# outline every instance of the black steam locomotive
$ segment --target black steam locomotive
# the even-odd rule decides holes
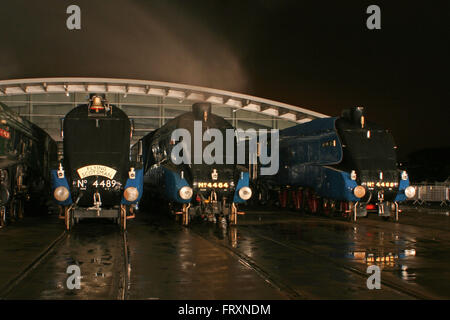
[[[5,104],[0,104],[0,226],[4,226],[7,220],[14,220],[22,217],[24,213],[24,208],[26,203],[30,203],[35,211],[46,206],[46,200],[49,199],[50,193],[49,183],[50,179],[50,169],[57,161],[57,147],[56,143],[46,132],[30,122],[20,117],[12,111]]]
[[[120,109],[113,105],[109,105],[104,96],[92,94],[88,104],[80,105],[69,112],[64,118],[63,129],[64,159],[57,170],[52,170],[52,180],[55,200],[60,207],[60,218],[65,219],[66,229],[70,230],[73,224],[84,218],[112,218],[126,230],[126,220],[134,217],[134,210],[140,199],[143,189],[142,185],[143,181],[142,165],[136,162],[131,162],[129,157],[132,128],[128,116]]]
[[[409,183],[408,173],[398,169],[396,158],[396,146],[390,132],[376,124],[365,119],[364,110],[361,106],[343,111],[342,117],[321,118],[280,131],[280,170],[276,176],[264,178],[259,184],[268,185],[279,190],[279,201],[282,207],[288,206],[289,198],[295,207],[314,213],[321,212],[328,214],[341,213],[351,219],[367,216],[368,210],[376,210],[380,216],[386,219],[392,216],[398,220],[398,203],[414,196],[415,190]]]
[[[235,158],[236,140],[235,132],[231,124],[221,117],[211,113],[211,103],[195,103],[192,108],[192,112],[185,113],[171,120],[159,129],[150,133],[140,140],[133,148],[135,154],[140,145],[143,151],[146,193],[149,197],[156,194],[159,199],[163,198],[168,202],[172,212],[182,215],[182,225],[188,225],[192,217],[197,216],[213,221],[218,221],[225,217],[230,224],[236,224],[238,212],[237,204],[247,201],[251,196],[248,171],[245,167],[236,164]],[[206,151],[210,149],[214,141],[216,147],[209,158]]]

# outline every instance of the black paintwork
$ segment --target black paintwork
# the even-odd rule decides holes
[[[128,117],[122,110],[115,106],[111,105],[111,112],[106,113],[95,114],[88,112],[88,105],[84,104],[77,107],[70,111],[66,116],[64,120],[64,166],[69,183],[72,184],[72,197],[75,202],[80,195],[79,206],[91,206],[93,202],[93,195],[96,190],[100,191],[103,206],[111,206],[119,204],[121,197],[121,191],[125,184],[130,164],[129,155],[131,124]],[[113,179],[119,183],[113,188],[97,188],[91,185],[97,180],[104,180],[108,178],[98,176],[91,176],[87,178],[86,190],[81,190],[76,183],[79,178],[77,169],[89,165],[105,165],[118,171]]]

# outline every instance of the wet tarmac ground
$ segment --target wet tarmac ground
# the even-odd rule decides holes
[[[52,216],[27,218],[0,230],[0,298],[5,299],[446,299],[450,298],[450,216],[442,209],[403,207],[400,223],[386,222],[373,215],[353,223],[336,218],[318,217],[273,209],[253,209],[239,217],[238,226],[229,227],[221,223],[193,221],[189,228],[181,227],[172,216],[161,213],[140,213],[135,220],[129,222],[127,233],[122,233],[117,225],[108,220],[86,220],[75,226],[70,233],[63,232],[63,222]],[[375,264],[381,268],[381,290],[367,288],[367,267]],[[71,266],[78,266],[81,273],[80,289],[69,289],[67,280],[71,273],[66,269]]]

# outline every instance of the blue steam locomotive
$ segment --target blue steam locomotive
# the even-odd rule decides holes
[[[234,157],[235,151],[231,153],[215,151],[215,160],[211,162],[205,160],[205,158],[195,161],[197,148],[201,157],[208,148],[210,139],[204,139],[211,132],[230,139],[229,147],[236,149],[237,144],[234,128],[223,117],[211,114],[211,103],[195,103],[192,108],[192,112],[187,112],[171,120],[160,128],[146,135],[132,149],[132,154],[139,153],[138,149],[142,148],[145,175],[146,199],[154,194],[159,202],[162,198],[168,204],[172,212],[182,216],[182,224],[187,226],[195,215],[218,223],[223,217],[231,224],[237,223],[238,207],[238,203],[243,203],[251,197],[252,192],[249,186],[249,174],[247,168],[237,164]],[[190,146],[174,153],[175,148],[182,145]],[[186,135],[174,138],[175,130]],[[228,150],[224,139],[223,150]],[[183,158],[187,161],[176,161]]]
[[[268,184],[272,190],[277,188],[281,207],[286,207],[291,200],[295,208],[313,213],[323,212],[329,216],[339,212],[355,222],[358,217],[367,216],[368,210],[378,210],[378,215],[388,220],[391,215],[398,221],[398,203],[414,196],[415,190],[410,184],[407,172],[398,170],[396,158],[396,147],[391,133],[376,124],[365,120],[364,108],[357,107],[343,111],[342,116],[318,119],[291,127],[280,131],[280,169],[277,175],[263,178],[259,183]]]

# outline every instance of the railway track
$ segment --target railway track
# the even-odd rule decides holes
[[[119,300],[127,300],[129,296],[130,284],[131,271],[130,258],[130,254],[128,242],[128,237],[127,232],[126,230],[122,232],[123,248],[123,253],[124,261],[123,272],[120,290],[119,295]]]
[[[364,218],[360,218],[357,222],[353,222],[345,220],[339,219],[339,217],[333,217],[313,215],[301,213],[308,217],[312,218],[321,219],[325,221],[328,220],[344,225],[350,225],[354,224],[358,225],[358,221],[364,221],[359,225],[364,226],[368,226],[379,230],[386,231],[396,232],[400,231],[404,234],[407,234],[413,237],[417,237],[419,233],[406,230],[398,230],[396,226],[413,227],[423,229],[429,231],[437,231],[442,233],[439,235],[446,235],[449,231],[446,229],[433,227],[401,222],[400,223],[391,221],[379,221],[369,220]],[[288,211],[285,213],[298,217],[299,212],[293,211]],[[447,243],[450,243],[450,237],[445,239],[440,237],[439,241]],[[423,233],[420,233],[420,237],[429,240],[434,240],[427,237],[423,236]]]
[[[71,232],[64,231],[28,265],[22,270],[11,280],[0,289],[0,300],[7,299],[12,295],[16,294],[17,289],[20,292],[24,288],[19,288],[21,285],[29,276],[34,277],[33,272],[37,272],[36,268],[52,260],[48,258],[58,250],[69,238]],[[130,287],[130,271],[131,273],[127,232],[120,232],[121,240],[121,252],[117,252],[124,257],[119,257],[118,263],[119,263],[117,270],[120,270],[120,275],[117,281],[119,282],[117,286],[118,292],[111,297],[121,300],[127,300]],[[64,293],[61,291],[61,298],[64,299]]]
[[[21,271],[10,281],[6,285],[0,289],[0,299],[6,299],[7,296],[34,270],[53,252],[67,239],[68,233],[64,231],[43,251],[39,255],[38,257],[29,264]]]
[[[200,233],[195,230],[191,229],[195,235],[208,241],[219,247],[223,248],[231,253],[238,258],[240,262],[256,272],[262,279],[286,295],[290,299],[317,299],[321,297],[312,296],[306,293],[293,288],[287,284],[281,279],[273,275],[269,272],[265,270],[253,259],[244,253],[221,241],[209,235],[205,235]],[[241,230],[252,235],[253,238],[258,237],[265,240],[293,251],[303,252],[334,266],[352,273],[366,281],[368,277],[367,273],[352,266],[318,253],[311,249],[301,245],[283,242],[255,231],[246,226],[238,226]],[[381,280],[381,284],[386,287],[409,298],[422,300],[435,299],[441,299],[439,297],[410,288],[406,285],[400,283],[392,277],[384,275]]]
[[[272,242],[276,244],[295,251],[300,251],[305,252],[317,258],[321,259],[338,267],[346,270],[366,280],[367,280],[368,274],[350,265],[341,262],[329,257],[319,254],[308,247],[295,244],[282,242],[265,235],[259,233],[244,227],[246,231],[253,235]],[[409,288],[405,285],[401,284],[397,282],[393,279],[386,279],[386,276],[383,276],[381,280],[381,284],[393,290],[406,295],[412,298],[425,300],[432,299],[439,299],[441,298],[430,294],[424,293],[420,291]]]
[[[295,300],[302,299],[310,299],[306,294],[294,289],[282,281],[277,279],[258,265],[252,258],[233,248],[224,244],[209,236],[206,236],[192,229],[191,230],[193,235],[207,241],[211,243],[217,247],[224,249],[237,258],[239,262],[248,268],[252,270],[260,277],[266,282],[276,289],[281,292],[289,299]]]

